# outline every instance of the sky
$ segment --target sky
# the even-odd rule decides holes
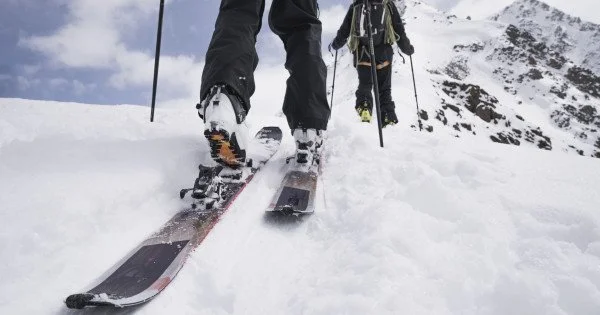
[[[152,77],[159,0],[2,0],[0,6],[0,97],[13,97],[104,104],[150,104]],[[165,103],[197,99],[205,52],[212,33],[220,0],[166,0],[158,99]],[[268,72],[274,69],[282,69],[285,54],[281,43],[264,22],[257,45],[261,62],[259,69]],[[323,37],[324,47],[330,42],[345,14],[348,1],[334,0],[319,0],[324,28]],[[589,12],[599,12],[595,0],[573,0],[566,4],[561,0],[546,0],[549,4],[593,22],[600,23],[600,17]],[[490,0],[427,0],[442,10],[450,11],[462,2],[470,2],[480,5]],[[511,0],[497,0],[485,6],[491,11],[474,12],[473,16],[482,18],[510,4]]]

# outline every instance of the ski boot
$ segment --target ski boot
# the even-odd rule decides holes
[[[370,123],[372,118],[372,108],[367,101],[363,101],[362,103],[358,104],[355,108],[357,112],[360,117],[362,122]]]
[[[320,161],[321,148],[323,144],[324,130],[308,129],[298,128],[293,130],[293,135],[296,143],[295,164],[300,170],[308,170],[319,165]]]
[[[398,123],[398,120],[394,110],[390,111],[382,111],[382,127],[384,128],[387,126],[392,126]]]
[[[231,89],[224,85],[217,85],[212,87],[207,97],[197,106],[199,115],[205,121],[204,134],[208,141],[211,149],[211,157],[218,163],[225,166],[236,169],[242,167],[246,164],[246,151],[248,143],[248,128],[244,121],[247,112],[242,103],[242,101]]]

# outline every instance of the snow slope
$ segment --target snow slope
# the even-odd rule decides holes
[[[591,314],[600,307],[600,229],[599,197],[600,166],[595,159],[495,144],[475,138],[461,138],[418,132],[403,126],[385,130],[386,149],[377,147],[375,126],[357,123],[347,99],[339,105],[329,136],[317,214],[298,226],[276,226],[263,222],[263,212],[282,177],[283,159],[294,148],[287,134],[281,151],[246,190],[172,283],[155,301],[133,310],[142,314],[484,314]],[[26,314],[68,313],[61,301],[69,294],[82,288],[182,207],[177,191],[193,183],[197,163],[208,159],[193,108],[161,109],[154,124],[147,123],[147,108],[134,106],[112,107],[7,99],[0,100],[0,222],[0,251],[0,314]],[[285,127],[283,117],[254,115],[251,122],[254,130],[262,119]]]
[[[553,150],[588,156],[600,157],[600,76],[576,61],[579,56],[586,56],[587,64],[597,63],[596,52],[592,45],[582,45],[576,40],[592,34],[588,30],[600,27],[567,15],[536,0],[520,0],[502,12],[498,20],[467,20],[443,13],[432,7],[417,1],[407,1],[409,8],[405,16],[407,33],[416,48],[414,59],[416,69],[421,113],[427,131],[438,133],[449,133],[459,137],[475,136],[510,145],[535,147],[546,150]],[[394,65],[396,74],[393,92],[399,114],[414,123],[416,118],[409,67],[396,58]],[[356,77],[353,67],[345,67],[339,77]],[[559,49],[556,42],[567,40],[570,46]],[[508,23],[516,20],[521,21],[516,26]],[[552,18],[552,22],[540,22]],[[349,59],[341,62],[348,65]]]

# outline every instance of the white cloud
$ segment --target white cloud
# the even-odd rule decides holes
[[[195,97],[199,96],[199,89],[202,70],[204,66],[202,62],[196,62],[192,56],[164,56],[160,58],[159,92],[161,95],[171,97]],[[150,84],[153,79],[154,58],[142,53],[136,52],[131,53],[124,54],[117,57],[118,63],[122,66],[119,72],[111,76],[110,80],[110,84],[115,87],[123,90],[129,86],[144,86]]]
[[[67,4],[69,11],[68,23],[49,36],[34,36],[21,40],[21,45],[44,54],[48,57],[51,66],[66,68],[97,69],[106,69],[114,71],[109,80],[109,85],[123,90],[132,86],[148,86],[153,80],[154,55],[147,52],[129,49],[123,39],[124,35],[135,31],[140,21],[157,13],[158,2],[154,0],[69,0]],[[190,56],[161,56],[159,83],[171,97],[196,97],[199,89],[202,65]],[[80,81],[70,83],[76,92],[83,93],[87,88]],[[38,69],[30,68],[33,75]],[[22,82],[22,86],[30,86],[26,82]]]
[[[121,39],[122,32],[134,30],[135,22],[149,13],[156,7],[155,1],[147,0],[107,0],[103,1],[91,0],[72,0],[68,3],[69,13],[69,23],[60,28],[57,32],[49,36],[35,36],[21,40],[21,44],[32,49],[46,54],[53,62],[60,66],[87,68],[110,68],[115,66],[115,56],[126,51]]]

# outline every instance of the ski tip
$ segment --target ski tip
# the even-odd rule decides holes
[[[94,295],[89,293],[82,293],[78,294],[75,294],[71,295],[66,298],[65,303],[68,308],[75,309],[82,309],[86,306],[90,304],[89,303],[94,297]]]

